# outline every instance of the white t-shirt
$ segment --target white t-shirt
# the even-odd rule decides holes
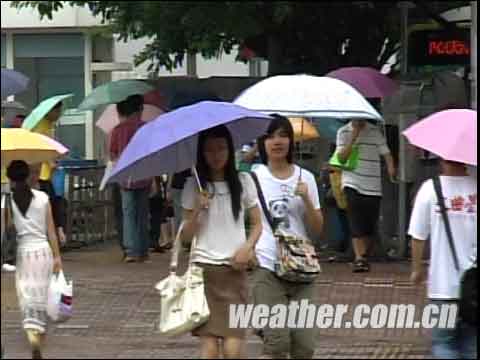
[[[49,202],[48,195],[40,191],[32,189],[33,197],[25,216],[20,211],[12,197],[12,210],[13,220],[17,234],[18,247],[38,244],[42,244],[48,240],[47,233],[48,224],[47,223],[47,218]]]
[[[296,166],[293,174],[290,178],[283,180],[275,178],[271,173],[268,167],[264,165],[256,165],[253,170],[257,175],[267,205],[274,221],[279,222],[279,227],[290,233],[300,237],[308,237],[305,221],[305,205],[303,201],[300,197],[295,195],[295,190],[300,178],[300,169],[301,171],[301,180],[307,184],[310,197],[315,209],[320,210],[320,203],[317,185],[313,174],[306,170]],[[256,246],[256,253],[260,267],[274,271],[278,253],[276,240],[271,227],[265,215],[262,210],[262,218],[263,232]]]
[[[445,204],[447,209],[455,247],[459,261],[461,274],[455,269],[453,257],[448,243],[448,239],[432,180],[427,180],[420,189],[416,198],[409,230],[409,235],[418,240],[427,240],[430,236],[431,242],[431,258],[430,262],[428,296],[432,299],[455,299],[459,298],[460,281],[462,272],[472,266],[472,256],[476,249],[477,233],[477,183],[472,177],[463,177],[441,176],[442,191],[445,198]]]
[[[197,243],[194,251],[193,258],[194,262],[218,265],[230,265],[230,260],[238,249],[246,243],[245,216],[245,209],[250,209],[257,206],[257,193],[254,182],[249,174],[241,173],[239,175],[243,188],[242,197],[242,208],[237,222],[235,220],[232,209],[230,193],[227,182],[217,182],[209,185],[208,190],[215,193],[210,202],[208,210],[204,211],[201,215],[202,226],[197,235]],[[192,178],[189,178],[186,183],[182,195],[182,208],[189,210],[193,210],[198,192],[197,182]]]

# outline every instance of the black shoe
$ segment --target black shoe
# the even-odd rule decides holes
[[[353,273],[369,272],[370,270],[370,266],[366,259],[360,259],[353,262]]]
[[[43,359],[42,354],[40,350],[41,349],[33,349],[32,352],[32,359]]]

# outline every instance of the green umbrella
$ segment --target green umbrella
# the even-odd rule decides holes
[[[67,94],[65,95],[60,95],[49,98],[41,102],[28,116],[23,123],[22,128],[30,130],[33,130],[39,123],[58,103],[62,102],[67,99],[74,97],[74,94]]]
[[[153,87],[145,82],[136,80],[119,80],[117,81],[110,82],[95,88],[83,101],[79,106],[78,109],[83,111],[88,110],[93,110],[100,106],[117,103],[122,101],[129,97],[129,96],[138,94],[142,95],[155,89]]]

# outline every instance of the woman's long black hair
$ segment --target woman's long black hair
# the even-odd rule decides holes
[[[199,137],[197,159],[197,169],[202,187],[206,189],[208,182],[212,181],[211,176],[211,172],[207,164],[204,154],[204,149],[207,139],[216,138],[214,139],[222,138],[227,140],[229,155],[225,170],[225,180],[228,185],[231,197],[231,202],[232,210],[235,220],[238,221],[241,209],[241,197],[243,189],[238,174],[235,161],[235,151],[231,134],[227,127],[223,125],[221,125],[214,128],[201,132]]]
[[[18,208],[24,217],[25,216],[29,208],[34,195],[30,187],[27,182],[27,180],[30,174],[30,170],[28,164],[23,161],[17,160],[11,163],[7,169],[7,176],[15,185],[12,190],[13,194],[13,199]]]
[[[294,151],[295,147],[294,132],[293,127],[290,121],[285,117],[278,114],[271,114],[270,116],[273,118],[267,131],[266,135],[258,139],[258,148],[260,157],[263,164],[268,165],[268,156],[265,145],[265,141],[279,129],[286,131],[290,140],[289,150],[287,156],[287,162],[292,165],[294,161]]]

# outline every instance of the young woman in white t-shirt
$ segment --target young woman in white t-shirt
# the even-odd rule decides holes
[[[224,125],[202,132],[199,137],[197,167],[200,182],[205,192],[200,192],[194,179],[190,178],[185,185],[182,200],[185,223],[182,236],[183,241],[190,241],[195,236],[197,240],[193,253],[193,261],[204,269],[205,292],[210,311],[210,317],[207,323],[193,331],[193,335],[201,337],[201,358],[218,358],[223,351],[226,358],[239,358],[243,357],[245,329],[229,328],[229,308],[231,304],[246,304],[248,297],[246,268],[254,256],[254,249],[262,230],[260,211],[257,205],[257,193],[252,178],[246,173],[237,173],[232,135]],[[250,231],[247,239],[244,218],[247,213],[250,221]]]
[[[268,130],[266,137],[259,141],[259,151],[264,165],[255,166],[254,171],[259,181],[266,204],[275,223],[289,233],[306,239],[309,234],[318,235],[323,231],[323,219],[320,206],[318,190],[314,176],[308,171],[297,166],[293,162],[294,146],[294,132],[290,122],[287,118],[274,114],[274,118]],[[273,231],[264,213],[262,214],[263,231],[256,247],[256,253],[259,264],[259,268],[255,272],[254,279],[255,283],[253,293],[256,304],[265,304],[271,306],[282,304],[288,305],[292,300],[300,302],[305,299],[313,303],[313,284],[292,283],[279,278],[275,274],[275,266],[278,254],[277,242],[274,236]],[[312,358],[314,351],[314,329],[297,329],[281,328],[271,329],[267,327],[263,329],[264,355],[275,358],[285,358],[290,354],[291,358]]]
[[[7,170],[7,175],[12,185],[12,221],[15,227],[17,235],[17,256],[16,287],[19,304],[23,317],[23,327],[26,333],[32,349],[32,358],[41,358],[41,350],[47,328],[47,294],[52,274],[59,272],[62,268],[62,263],[49,197],[43,192],[31,189],[27,182],[30,174],[30,167],[23,161],[12,161]]]

